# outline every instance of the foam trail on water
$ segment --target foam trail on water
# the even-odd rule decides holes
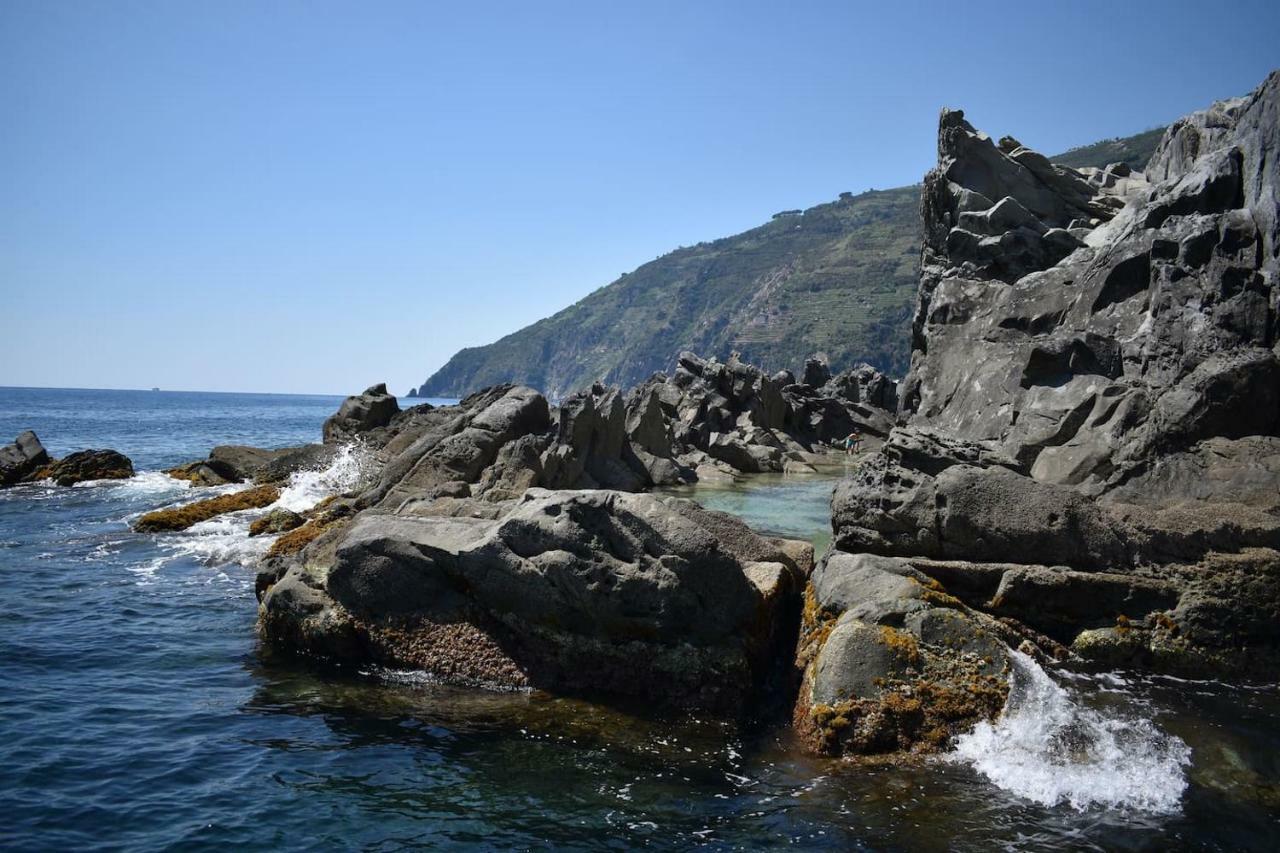
[[[980,723],[972,732],[959,738],[952,757],[966,761],[999,787],[1046,806],[1066,803],[1079,810],[1094,806],[1176,814],[1187,783],[1184,769],[1190,764],[1190,748],[1180,739],[1160,731],[1149,719],[1112,716],[1081,705],[1028,656],[1013,651],[1014,670],[1011,691],[1003,713],[995,723]]]
[[[295,512],[303,512],[311,508],[324,498],[350,490],[357,485],[368,469],[368,454],[362,446],[356,443],[349,443],[341,447],[328,465],[323,469],[299,471],[293,473],[287,486],[283,489],[279,498],[273,506],[288,509]]]

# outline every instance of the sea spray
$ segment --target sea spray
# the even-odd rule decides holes
[[[248,528],[251,521],[276,508],[284,508],[299,513],[307,511],[327,497],[348,491],[358,485],[369,470],[367,449],[357,442],[341,446],[328,464],[321,468],[294,472],[274,503],[266,508],[229,513],[192,526],[186,531],[166,539],[163,544],[177,554],[192,557],[206,565],[224,565],[234,563],[250,565],[266,553],[273,540],[271,536],[249,537]],[[229,487],[236,490],[245,486]]]
[[[996,723],[983,723],[958,740],[952,757],[967,762],[1001,788],[1046,806],[1066,803],[1080,811],[1092,806],[1176,814],[1187,785],[1185,769],[1190,763],[1190,748],[1178,738],[1163,732],[1149,719],[1104,713],[1081,704],[1067,689],[1057,684],[1032,658],[1014,651],[1013,683],[1004,711]]]
[[[370,470],[368,449],[356,441],[341,446],[332,459],[323,469],[295,471],[272,508],[282,508],[297,512],[303,512],[310,509],[325,498],[348,491],[355,487]]]

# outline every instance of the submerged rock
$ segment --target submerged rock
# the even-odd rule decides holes
[[[262,485],[219,496],[145,514],[134,524],[134,530],[140,532],[180,531],[199,523],[229,512],[266,507],[275,502],[281,493],[276,486]]]

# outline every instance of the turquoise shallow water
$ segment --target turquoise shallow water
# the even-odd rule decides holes
[[[272,656],[255,642],[253,572],[233,533],[218,527],[167,537],[135,536],[127,523],[140,512],[187,497],[182,485],[146,473],[132,481],[60,489],[33,485],[0,493],[0,847],[6,850],[91,849],[400,849],[404,848],[575,849],[1033,849],[1268,849],[1280,824],[1280,695],[1274,687],[1248,689],[1106,673],[1076,674],[1062,681],[1107,714],[1153,721],[1191,746],[1192,761],[1177,810],[1162,815],[1123,807],[1040,805],[1001,787],[963,761],[861,769],[808,758],[794,749],[781,725],[740,730],[711,720],[650,719],[578,701],[524,694],[497,695],[442,688],[424,674],[344,670]],[[0,389],[0,438],[32,426],[57,454],[87,446],[115,446],[148,471],[205,454],[210,445],[227,441],[282,445],[315,439],[338,398]],[[830,479],[773,478],[697,496],[776,532],[799,536],[823,520]]]

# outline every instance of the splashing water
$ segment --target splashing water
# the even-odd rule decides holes
[[[366,449],[358,444],[349,444],[341,447],[325,468],[294,472],[275,503],[266,508],[244,510],[225,514],[194,525],[185,531],[161,537],[160,546],[176,555],[191,557],[203,565],[216,566],[232,564],[250,566],[266,553],[275,537],[267,536],[250,538],[248,532],[251,521],[276,508],[283,508],[300,513],[309,510],[325,498],[354,488],[369,470],[369,457]],[[249,488],[247,483],[232,486],[207,488],[206,493],[228,493]]]
[[[327,497],[345,492],[355,487],[366,474],[369,467],[369,454],[362,445],[353,442],[342,446],[327,466],[321,469],[298,471],[292,474],[288,485],[283,489],[279,498],[273,506],[287,509],[296,512],[305,512]]]
[[[1078,703],[1029,657],[1014,651],[1013,685],[1000,720],[982,724],[958,740],[952,757],[967,762],[1001,788],[1046,806],[1067,803],[1079,811],[1094,806],[1145,811],[1164,814],[1177,813],[1187,784],[1185,769],[1190,763],[1191,750],[1182,740],[1159,730],[1150,720],[1107,715]]]

